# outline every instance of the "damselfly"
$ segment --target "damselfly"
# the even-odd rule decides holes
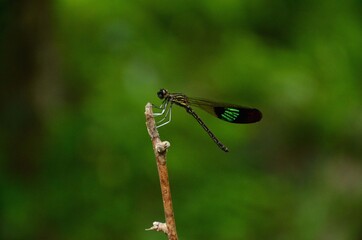
[[[218,118],[225,121],[232,123],[246,124],[247,123],[254,123],[260,121],[262,117],[262,113],[258,109],[240,106],[239,105],[213,102],[208,100],[201,99],[188,97],[181,93],[170,93],[165,89],[161,89],[157,94],[159,98],[163,101],[160,107],[157,107],[163,111],[158,113],[154,113],[154,116],[164,116],[158,123],[157,129],[158,128],[167,124],[171,121],[171,112],[173,104],[177,105],[184,108],[187,112],[193,116],[208,134],[211,138],[218,146],[221,149],[226,152],[229,151],[227,147],[219,141],[201,119],[194,111],[190,106],[195,106],[200,108]]]

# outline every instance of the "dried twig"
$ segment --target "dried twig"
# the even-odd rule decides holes
[[[177,235],[173,209],[168,174],[166,162],[166,157],[167,149],[170,145],[168,141],[162,142],[160,139],[158,131],[157,131],[152,109],[152,104],[148,103],[145,108],[146,122],[147,129],[150,136],[152,142],[157,164],[160,182],[166,222],[166,226],[158,222],[154,222],[152,227],[145,230],[151,230],[162,231],[167,234],[169,240],[176,240],[178,239]]]

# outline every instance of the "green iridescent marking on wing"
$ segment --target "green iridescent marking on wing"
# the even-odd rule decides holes
[[[232,120],[236,119],[235,118],[235,115],[230,113],[231,112],[227,112],[223,113],[223,115],[231,119]]]
[[[233,122],[239,115],[239,110],[237,109],[231,108],[227,108],[223,114],[221,114],[222,118],[226,120],[226,121]]]
[[[237,112],[238,114],[239,110],[238,109],[232,108],[227,108],[227,111],[230,111]]]
[[[233,121],[230,117],[224,114],[221,115],[224,120],[231,122]]]

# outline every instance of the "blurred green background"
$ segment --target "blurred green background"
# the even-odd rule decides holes
[[[355,240],[362,239],[362,81],[362,1],[310,0],[305,1],[269,0],[132,1],[56,0],[52,1],[36,0],[16,1],[2,0],[0,4],[1,131],[0,129],[1,240],[31,239],[167,239],[162,233],[143,231],[155,221],[164,221],[162,202],[156,165],[150,140],[145,127],[144,108],[147,102],[161,104],[155,93],[162,88],[192,96],[256,107],[263,112],[264,118],[260,123],[249,125],[229,124],[195,109],[218,138],[230,149],[229,153],[221,152],[194,119],[183,110],[174,106],[172,123],[160,129],[161,139],[171,141],[168,163],[178,234],[181,239],[206,239]]]

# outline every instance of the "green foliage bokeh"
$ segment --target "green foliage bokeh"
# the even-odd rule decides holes
[[[41,103],[37,110],[42,128],[36,162],[36,169],[29,170],[21,157],[14,163],[9,152],[20,151],[20,156],[33,154],[32,149],[24,149],[21,144],[22,139],[14,137],[14,150],[0,148],[2,193],[2,239],[167,239],[159,233],[143,231],[155,221],[164,221],[157,171],[150,140],[145,127],[144,108],[147,102],[161,104],[155,92],[162,88],[192,96],[256,107],[263,111],[263,121],[252,125],[234,125],[223,122],[195,109],[210,128],[231,151],[226,154],[219,150],[193,118],[182,109],[173,108],[172,123],[159,129],[162,139],[170,141],[168,163],[179,239],[301,239],[362,239],[362,130],[361,91],[362,33],[361,4],[359,0],[275,1],[218,1],[214,0],[188,1],[107,1],[55,0],[50,6],[52,52],[45,47],[38,50],[52,56],[53,62],[34,67],[48,73],[45,85],[33,84]],[[5,147],[23,114],[20,106],[5,99],[1,102],[5,108],[0,140]],[[1,10],[1,22],[12,22],[12,16]],[[10,55],[8,51],[0,61],[5,67]],[[10,4],[3,4],[5,10],[18,7]],[[34,172],[27,177],[22,175],[24,169]],[[30,138],[38,134],[30,132]]]

